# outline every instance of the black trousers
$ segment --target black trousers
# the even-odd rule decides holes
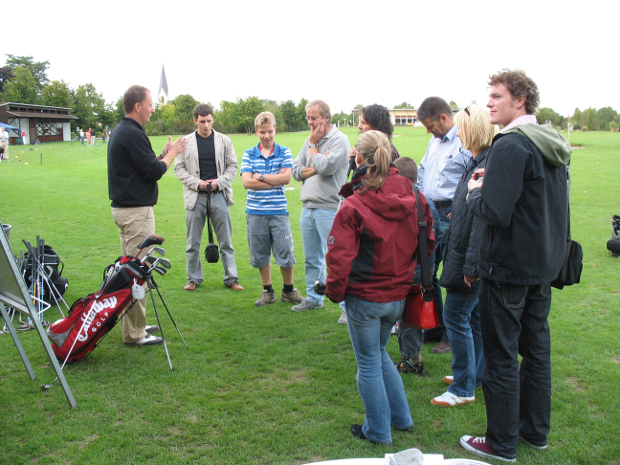
[[[480,284],[480,311],[483,347],[486,366],[482,377],[487,413],[487,444],[503,457],[515,458],[517,454],[517,442],[519,436],[535,443],[546,444],[550,426],[551,386],[550,338],[548,320],[551,302],[551,292],[549,283],[541,285],[520,285],[495,283],[483,278]],[[519,367],[518,355],[523,357]]]

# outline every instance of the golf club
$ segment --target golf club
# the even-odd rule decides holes
[[[144,249],[152,245],[160,245],[164,242],[164,238],[160,236],[154,234],[148,236],[142,241],[138,247],[139,250],[133,258],[136,259],[143,249]]]
[[[163,276],[164,274],[165,276],[165,270],[160,269],[162,268],[155,267],[150,269],[152,270],[150,271],[154,271]]]

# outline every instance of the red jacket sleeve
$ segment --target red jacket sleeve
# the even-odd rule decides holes
[[[336,215],[334,221],[332,228],[328,237],[328,250],[326,255],[327,273],[326,285],[327,287],[327,295],[330,300],[336,303],[343,301],[345,296],[349,277],[353,260],[358,254],[360,242],[358,231],[360,220],[357,216],[355,210],[348,201],[345,201]]]

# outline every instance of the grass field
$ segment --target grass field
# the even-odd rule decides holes
[[[163,295],[190,348],[186,350],[165,315],[163,322],[175,371],[170,372],[162,346],[135,348],[123,346],[117,327],[85,361],[66,367],[65,374],[79,407],[71,410],[59,384],[43,393],[38,385],[53,381],[53,371],[35,332],[19,333],[38,379],[30,380],[9,335],[0,335],[0,464],[293,464],[352,457],[378,457],[412,447],[449,458],[470,457],[457,443],[462,434],[483,435],[486,423],[484,397],[479,391],[476,402],[453,410],[432,406],[429,399],[446,391],[441,378],[450,373],[451,354],[430,354],[430,344],[422,349],[427,376],[402,375],[415,423],[413,434],[394,432],[392,445],[378,446],[351,437],[349,425],[363,420],[364,411],[355,382],[356,366],[346,327],[336,323],[340,312],[336,305],[328,302],[323,309],[296,314],[281,302],[260,309],[252,305],[262,290],[258,272],[250,267],[245,228],[245,192],[238,176],[234,188],[236,205],[231,208],[237,264],[244,292],[236,293],[222,286],[223,266],[204,262],[205,281],[194,293],[185,292],[185,221],[181,185],[171,169],[160,182],[159,202],[155,208],[157,228],[173,266],[167,275],[158,279]],[[570,134],[571,143],[584,147],[574,150],[571,212],[573,236],[585,250],[582,284],[554,292],[551,313],[553,380],[552,428],[548,450],[538,452],[520,443],[518,464],[595,464],[620,465],[620,344],[620,260],[612,258],[604,247],[611,234],[611,216],[620,213],[620,191],[617,169],[620,133],[579,132]],[[11,162],[0,163],[0,221],[12,225],[10,239],[15,254],[24,249],[22,237],[32,243],[39,234],[63,259],[70,287],[65,296],[69,303],[98,289],[104,268],[119,256],[118,232],[111,217],[107,186],[106,147],[64,142],[34,149],[11,147]],[[295,283],[300,290],[304,288],[299,195],[300,184],[293,180],[287,193],[297,261]],[[423,128],[397,128],[394,143],[402,155],[421,160],[429,138]],[[279,134],[276,140],[297,154],[308,132]],[[239,160],[246,148],[258,143],[254,136],[232,135]],[[152,138],[153,149],[160,151],[166,138]],[[399,357],[395,338],[388,347],[394,360]],[[55,308],[45,314],[51,322],[61,316]],[[274,288],[280,293],[281,276],[273,274]],[[352,144],[357,138],[357,129],[346,128]],[[156,323],[149,306],[149,324]]]

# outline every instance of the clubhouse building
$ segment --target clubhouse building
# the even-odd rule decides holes
[[[74,116],[70,115],[70,108],[37,105],[8,102],[0,105],[0,121],[12,126],[19,128],[19,131],[10,131],[10,144],[15,145],[21,142],[21,135],[22,129],[26,134],[26,139],[30,144],[54,142],[59,141],[71,141],[71,136],[70,121],[78,118]],[[15,132],[19,132],[19,134],[14,136]]]

